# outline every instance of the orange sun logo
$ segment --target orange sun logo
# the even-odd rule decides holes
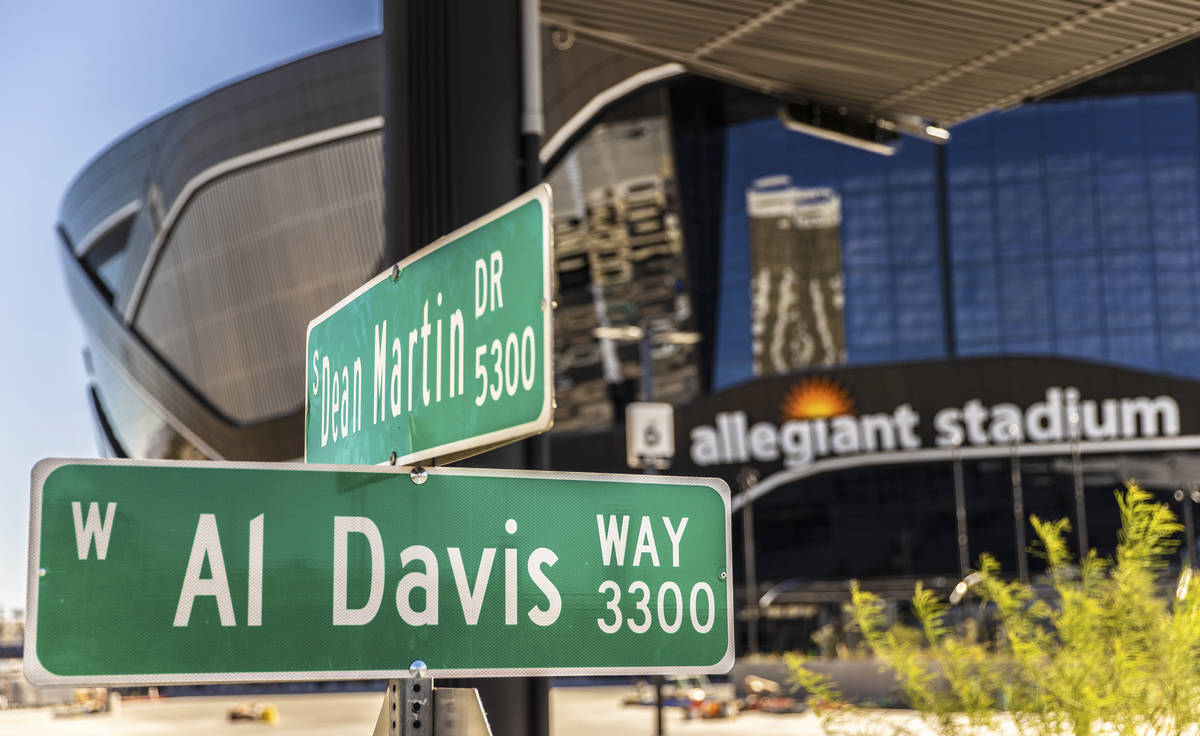
[[[841,385],[829,378],[815,377],[806,379],[792,387],[787,393],[781,406],[783,421],[825,418],[854,412],[854,402],[848,391]]]

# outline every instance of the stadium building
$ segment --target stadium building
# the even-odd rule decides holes
[[[876,117],[857,118],[836,87],[797,96],[700,63],[693,77],[669,53],[624,55],[622,40],[590,45],[570,30],[546,31],[543,52],[547,127],[542,159],[554,194],[556,415],[550,443],[554,469],[626,471],[623,405],[638,398],[639,345],[595,337],[596,327],[635,324],[650,330],[698,333],[699,343],[656,343],[651,355],[655,399],[674,404],[677,454],[669,473],[723,476],[735,490],[735,549],[747,528],[758,574],[750,597],[737,559],[739,596],[760,602],[762,648],[807,647],[809,633],[834,615],[851,577],[902,596],[917,578],[951,587],[978,553],[989,551],[1016,574],[1028,516],[1069,517],[1090,545],[1110,552],[1117,541],[1113,488],[1133,476],[1174,504],[1190,530],[1183,557],[1195,558],[1191,509],[1200,489],[1200,44],[1179,45],[1095,78],[1102,64],[1045,86],[986,114],[966,102],[944,114],[949,130]],[[65,194],[58,229],[67,281],[86,329],[89,396],[103,454],[118,457],[288,461],[302,457],[305,328],[309,320],[390,265],[383,256],[380,40],[374,37],[312,55],[212,90],[130,132],[87,164]]]

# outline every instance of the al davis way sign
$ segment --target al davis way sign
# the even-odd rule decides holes
[[[426,661],[430,676],[505,676],[640,673],[720,673],[732,666],[729,490],[722,481],[709,479],[436,468],[366,467],[50,459],[33,468],[25,673],[34,684],[144,684],[406,677],[413,660]]]
[[[394,451],[397,463],[426,462],[439,464],[549,429],[553,416],[550,188],[543,184],[491,213],[442,238],[363,285],[309,324],[306,355],[307,373],[305,435],[306,462],[375,464],[390,460]]]

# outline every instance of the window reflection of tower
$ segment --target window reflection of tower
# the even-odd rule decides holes
[[[840,196],[830,188],[803,188],[792,186],[790,177],[781,175],[757,179],[747,193],[747,208],[750,220],[751,324],[755,374],[785,373],[811,366],[835,364],[845,362],[844,297],[841,265]]]
[[[595,337],[594,328],[634,324],[657,332],[695,329],[688,283],[668,119],[663,113],[602,121],[577,143],[548,178],[554,190],[554,231],[558,308],[555,314],[556,431],[597,430],[611,425],[621,402],[636,400],[641,367],[638,346]],[[654,394],[661,402],[680,403],[694,398],[699,389],[697,346],[663,343],[652,349]],[[655,108],[666,103],[658,97],[650,104]]]

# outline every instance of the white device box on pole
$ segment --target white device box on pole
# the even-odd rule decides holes
[[[667,467],[675,452],[674,415],[673,406],[667,403],[651,402],[634,402],[626,406],[627,463],[632,468],[641,468],[648,465],[660,469]]]

